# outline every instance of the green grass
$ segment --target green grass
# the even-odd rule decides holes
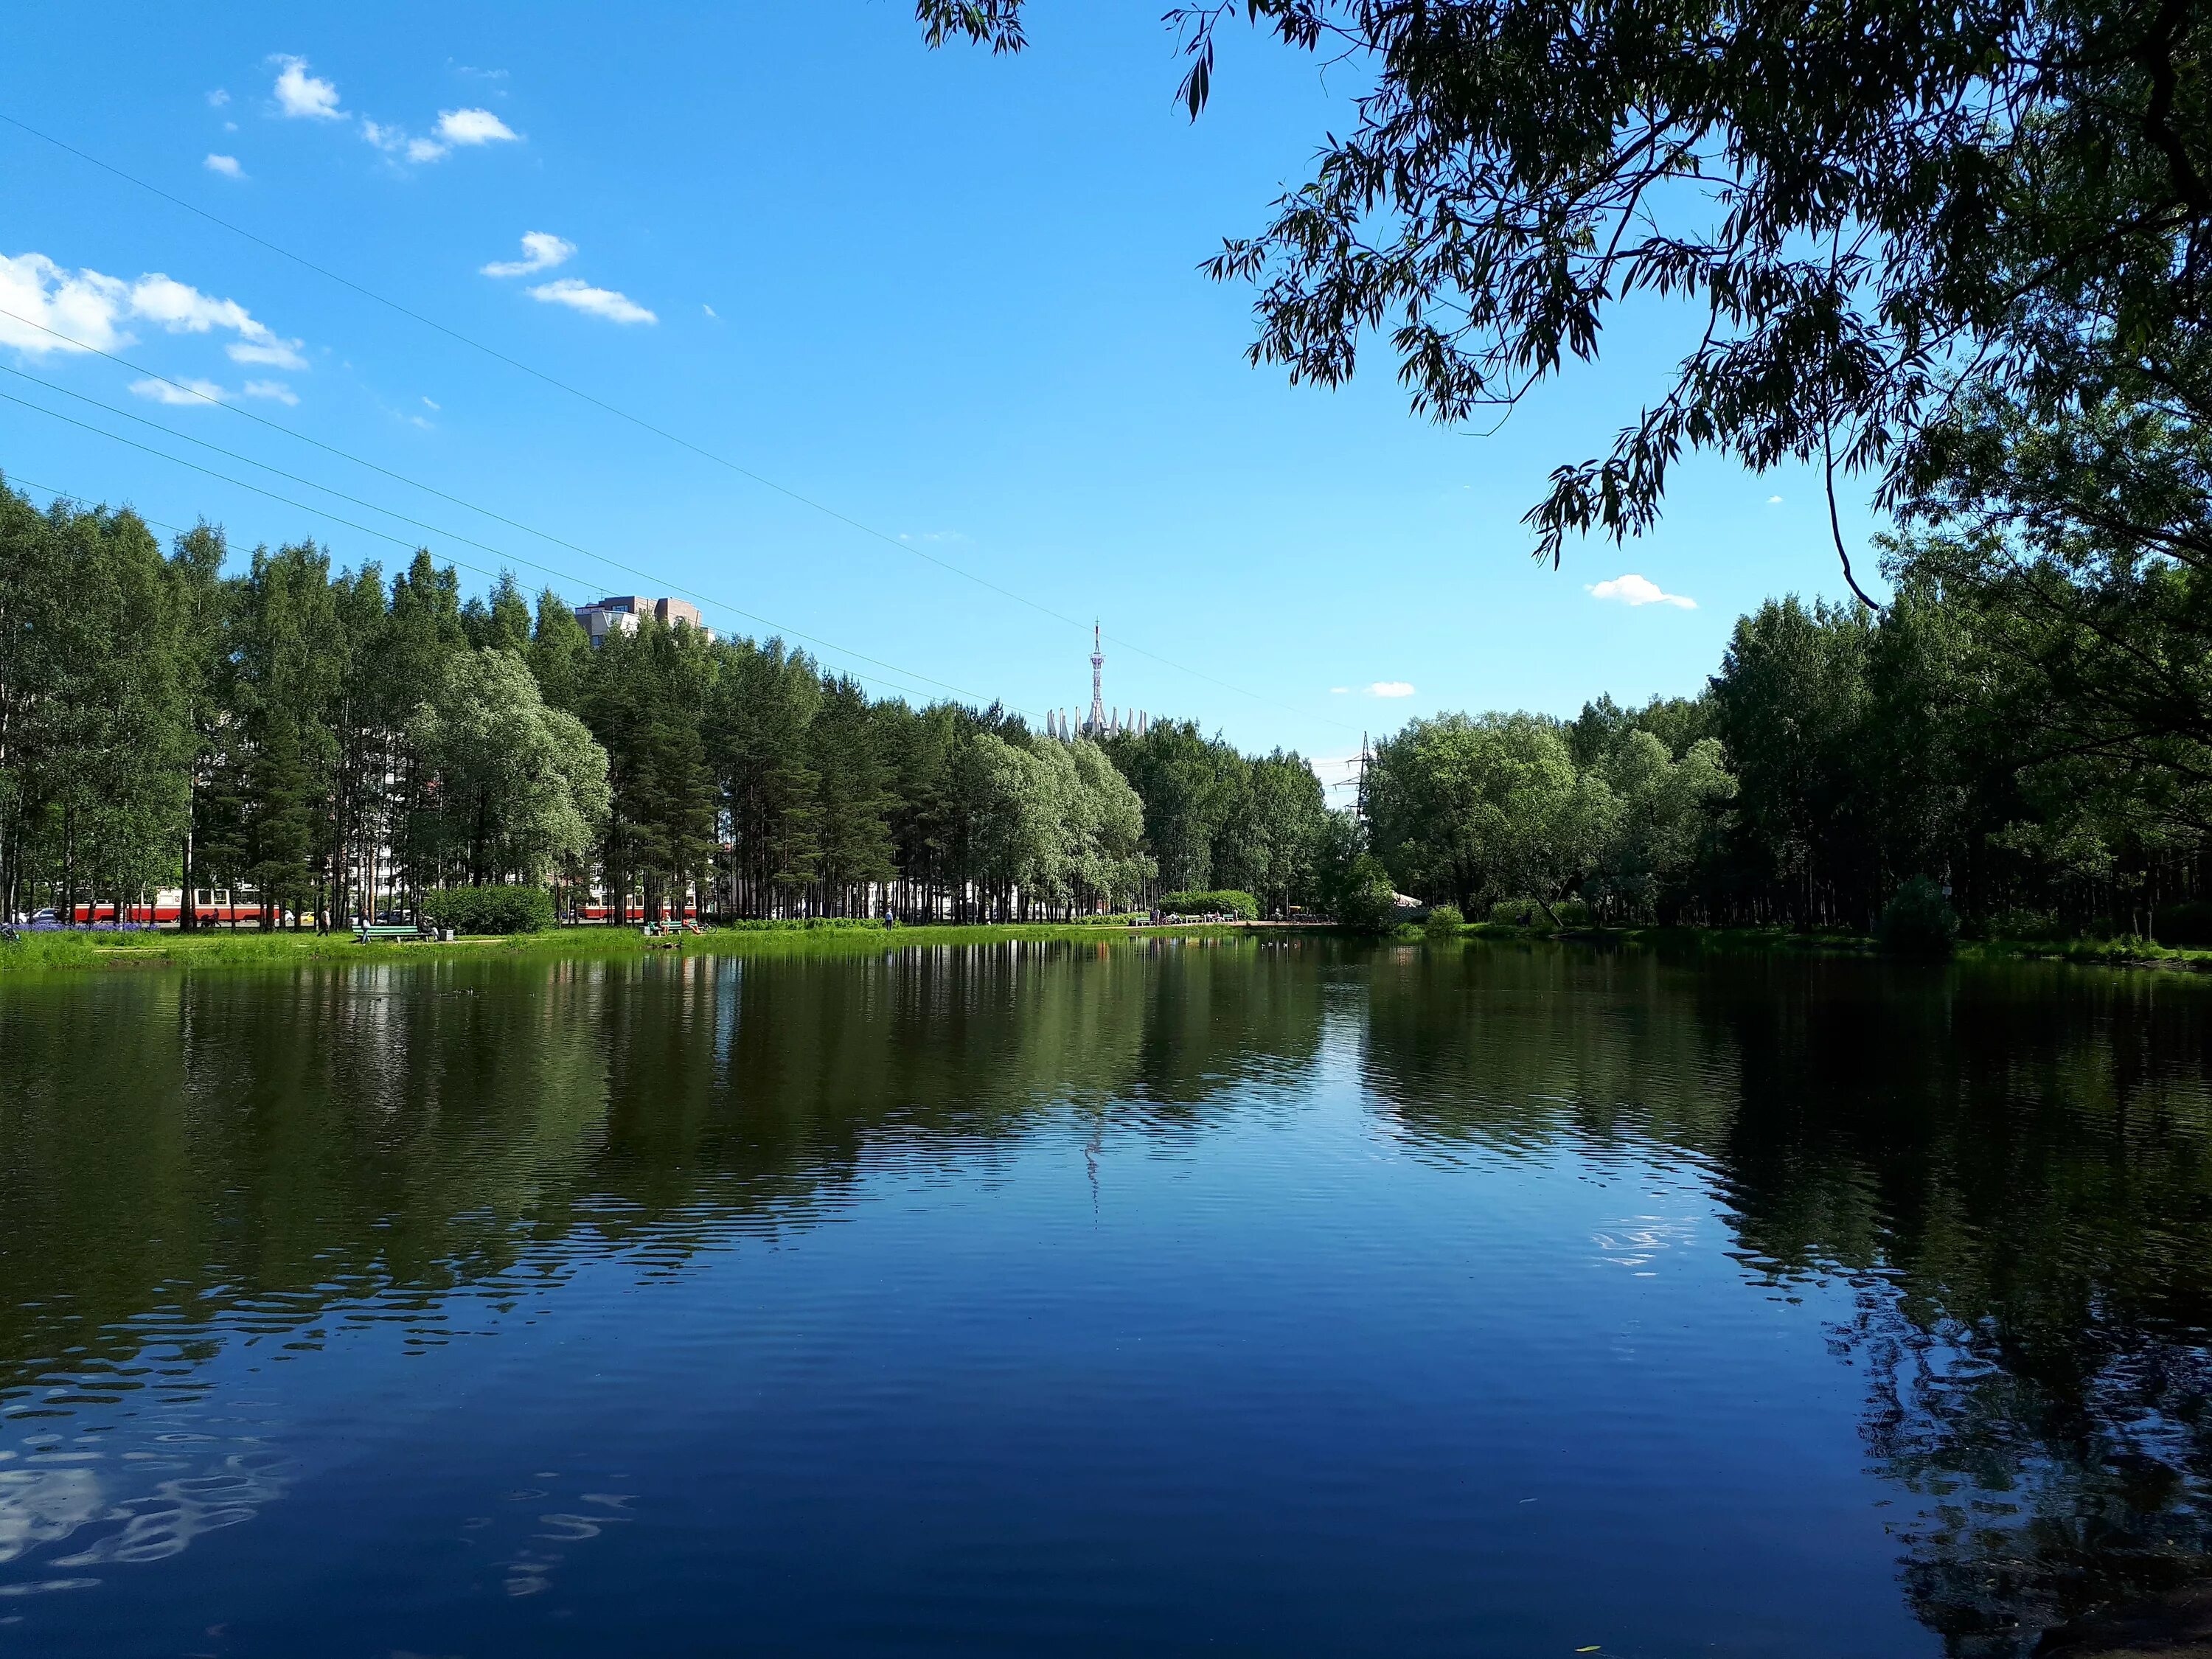
[[[666,951],[669,940],[647,940],[636,928],[593,927],[512,936],[463,938],[453,942],[356,942],[351,934],[230,933],[26,933],[14,945],[0,945],[0,975],[182,967],[267,966],[315,963],[356,963],[480,957],[604,958],[639,957]],[[801,922],[742,924],[679,937],[676,947],[685,954],[835,953],[868,954],[892,947],[1055,939],[1091,942],[1117,937],[1232,933],[1234,927],[1103,927],[1094,923],[917,926],[885,930],[878,924],[811,924]]]
[[[435,961],[465,958],[623,959],[659,952],[665,942],[647,940],[634,928],[585,927],[517,936],[465,938],[449,944],[381,942],[362,945],[346,934],[229,933],[33,933],[0,949],[0,977],[20,973]],[[684,954],[866,955],[890,947],[988,945],[1012,940],[1096,941],[1113,938],[1237,934],[1237,926],[1102,927],[1095,923],[915,926],[886,932],[877,923],[801,922],[740,923],[679,939]],[[1841,931],[1803,933],[1784,928],[1582,928],[1565,931],[1481,921],[1466,925],[1461,937],[1470,939],[1636,945],[1673,954],[1874,954],[1873,939]],[[2088,964],[2212,971],[2212,951],[2172,948],[2137,938],[2105,940],[1961,940],[1956,957],[1967,961],[2047,959]],[[1422,930],[1407,925],[1392,936],[1403,943],[1423,940]]]
[[[1730,953],[1769,952],[1871,955],[1878,949],[1873,937],[1839,930],[1798,931],[1783,927],[1698,928],[1692,927],[1590,927],[1563,930],[1498,923],[1472,923],[1462,930],[1469,939],[1633,944],[1679,953]],[[2096,964],[2212,971],[2212,950],[2168,947],[2142,938],[2051,939],[1960,939],[1955,958],[1968,961],[2052,960]],[[1402,926],[1395,936],[1408,943],[1424,937],[1419,928]]]

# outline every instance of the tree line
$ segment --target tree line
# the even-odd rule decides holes
[[[1869,931],[1902,885],[1917,876],[1937,884],[1967,921],[2009,935],[2155,934],[2174,944],[2212,939],[2212,599],[2190,565],[2156,560],[2125,580],[2086,585],[2051,559],[2022,559],[1984,538],[1929,532],[1892,543],[1887,563],[1896,595],[1885,609],[1776,599],[1739,620],[1720,665],[1699,695],[1626,708],[1602,696],[1570,720],[1523,714],[1418,720],[1377,746],[1367,783],[1372,853],[1406,891],[1476,913],[1495,905],[1634,923],[1779,925]]]
[[[1279,910],[1311,896],[1324,811],[1319,781],[1294,753],[1249,757],[1184,721],[1097,742],[1048,739],[1005,708],[879,699],[778,641],[727,640],[649,617],[594,648],[566,599],[549,590],[530,599],[509,574],[475,597],[425,551],[388,577],[374,563],[341,570],[312,542],[255,552],[234,568],[221,531],[204,524],[164,549],[135,514],[33,501],[0,488],[0,912],[140,902],[166,886],[251,893],[267,927],[281,914],[327,927],[452,886],[524,883],[550,887],[565,909],[591,893],[611,912],[755,917],[893,914],[965,921],[1046,918],[1128,908],[1167,888],[1248,887]]]

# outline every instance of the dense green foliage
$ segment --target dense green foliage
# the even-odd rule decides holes
[[[1465,917],[1457,907],[1445,902],[1432,908],[1423,922],[1423,931],[1431,940],[1443,942],[1459,939],[1465,925]]]
[[[1157,906],[1166,915],[1226,915],[1245,920],[1256,920],[1260,913],[1259,902],[1253,894],[1237,889],[1173,892],[1161,895]]]
[[[1883,948],[1899,954],[1931,957],[1948,956],[1954,947],[1960,930],[1959,920],[1939,885],[1927,876],[1915,876],[1905,882],[1884,908],[1877,924],[1876,934]]]
[[[1400,920],[1395,891],[1472,915],[1599,923],[1784,926],[1868,933],[1915,876],[1945,885],[1969,933],[2018,936],[2204,934],[2212,797],[2212,516],[2193,426],[2070,411],[1984,410],[1957,436],[1972,505],[1934,495],[1891,556],[1898,599],[1882,613],[1776,600],[1741,620],[1705,691],[1629,710],[1601,697],[1571,721],[1525,714],[1418,719],[1375,747],[1361,815],[1327,811],[1311,768],[1293,754],[1249,757],[1178,721],[1095,744],[1042,739],[1004,710],[875,701],[786,647],[649,623],[593,649],[558,595],[529,605],[509,580],[473,600],[424,554],[388,582],[375,568],[339,572],[312,545],[258,552],[225,575],[221,535],[203,526],[164,551],[134,516],[0,504],[0,904],[135,902],[171,883],[249,896],[263,926],[340,923],[452,888],[550,889],[556,908],[635,914],[1021,921],[1164,908],[1193,914],[1286,915],[1294,905],[1379,930]],[[2085,501],[2102,489],[2114,526],[2085,528]]]
[[[1872,933],[1899,890],[1919,876],[1948,888],[1970,932],[2030,939],[2075,934],[2197,936],[2212,887],[2204,860],[2212,803],[2212,698],[2197,691],[2212,634],[2195,621],[2199,578],[2174,561],[2141,574],[2125,630],[2100,628],[2094,618],[2120,590],[2069,583],[2050,562],[1960,575],[1972,548],[1926,538],[1900,545],[1893,563],[1899,596],[1884,613],[1775,600],[1739,621],[1720,667],[1701,696],[1627,710],[1600,698],[1571,722],[1527,714],[1419,720],[1378,746],[1369,781],[1372,848],[1405,891],[1508,921],[1768,926]],[[2001,581],[2056,590],[2047,604],[1999,603],[1991,588]]]
[[[1373,854],[1363,852],[1353,858],[1337,889],[1333,907],[1337,919],[1345,927],[1361,933],[1382,933],[1396,926],[1400,919],[1395,889],[1387,869]]]
[[[421,553],[388,580],[375,565],[340,571],[312,544],[256,552],[227,575],[222,534],[203,526],[165,552],[133,514],[49,509],[0,489],[0,912],[132,906],[178,884],[253,907],[260,926],[338,924],[454,888],[550,888],[556,908],[659,916],[689,907],[720,918],[897,915],[969,921],[1129,913],[1150,899],[1164,866],[1171,886],[1239,885],[1278,911],[1318,898],[1332,826],[1313,770],[1294,754],[1249,758],[1175,721],[1101,744],[1045,739],[1002,709],[880,702],[775,641],[724,640],[651,620],[593,648],[564,599],[547,591],[532,605],[510,578],[464,602],[455,574]]]
[[[553,896],[545,888],[507,884],[493,885],[455,887],[432,890],[423,896],[422,914],[428,921],[461,935],[498,935],[542,932],[550,929],[556,921]]]

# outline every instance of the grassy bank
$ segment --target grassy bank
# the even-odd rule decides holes
[[[576,959],[629,958],[668,951],[670,940],[647,940],[635,928],[583,927],[515,936],[463,938],[452,943],[358,944],[348,934],[228,933],[36,933],[0,948],[0,979],[18,973],[447,960],[460,957]],[[746,923],[682,937],[672,947],[688,955],[873,954],[890,947],[992,945],[1013,940],[1097,942],[1117,938],[1233,936],[1265,930],[1236,924],[1142,926],[1052,924],[913,926],[888,931],[872,924]],[[1475,922],[1461,928],[1462,939],[1645,948],[1672,955],[1796,954],[1875,955],[1872,938],[1838,931],[1801,932],[1783,928],[1591,927],[1563,929]],[[1960,940],[1956,958],[1967,961],[2052,960],[2091,964],[2212,972],[2212,951],[2167,947],[2144,939],[2000,940]],[[1428,936],[1407,926],[1391,936],[1400,943],[1419,942]]]
[[[1855,955],[1876,955],[1878,944],[1871,936],[1832,930],[1803,932],[1786,928],[1601,927],[1554,929],[1497,923],[1473,923],[1462,927],[1463,938],[1502,940],[1577,942],[1607,945],[1633,945],[1674,953],[1778,953]],[[2212,950],[2170,947],[2143,939],[2042,940],[2000,939],[1960,940],[1954,958],[1966,961],[2050,960],[2114,966],[2212,971]],[[1409,926],[1397,931],[1401,940],[1417,940],[1426,936]]]
[[[795,951],[868,954],[895,947],[1058,939],[1086,942],[1135,937],[1231,934],[1235,927],[1164,926],[1159,927],[1075,924],[917,926],[886,930],[877,925],[813,925],[793,923],[747,924],[669,939],[647,939],[635,928],[584,927],[511,936],[462,938],[450,944],[410,941],[359,944],[349,934],[155,932],[122,933],[48,933],[25,934],[14,945],[0,945],[0,977],[17,973],[446,960],[460,957],[590,959],[640,957],[677,950],[685,954],[732,955]]]

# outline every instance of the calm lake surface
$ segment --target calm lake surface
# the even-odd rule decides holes
[[[341,969],[131,973],[0,984],[0,1652],[76,1656],[1007,1654],[2013,1655],[2078,1607],[2211,1571],[2212,987],[2175,975],[1759,959],[1699,963],[1550,947],[1376,948],[1274,939],[558,963],[446,960]]]

